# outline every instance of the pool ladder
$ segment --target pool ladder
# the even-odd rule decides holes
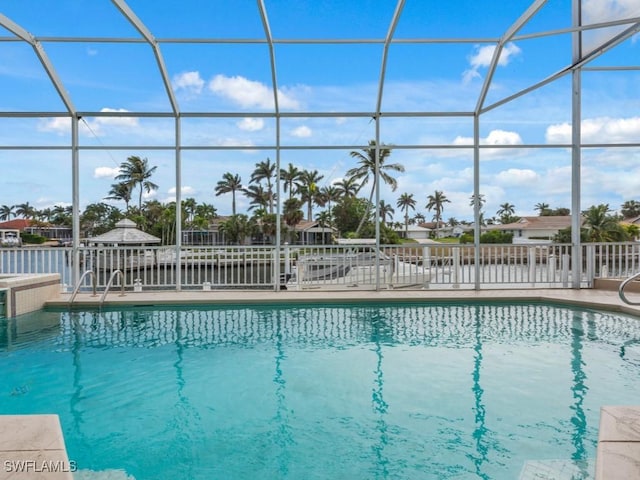
[[[87,270],[81,276],[73,291],[68,303],[70,307],[71,307],[75,298],[79,291],[84,280],[87,276],[91,276],[92,290],[92,296],[97,296],[97,278],[95,273],[91,270]],[[121,291],[120,296],[125,296],[124,285],[125,281],[123,272],[120,270],[114,270],[111,275],[103,293],[102,294],[99,303],[100,307],[104,302],[105,298],[116,276],[119,276],[121,281]]]
[[[640,278],[640,272],[631,276],[625,280],[621,283],[618,290],[619,296],[623,302],[629,305],[636,306],[640,305],[640,302],[632,302],[626,298],[624,291],[625,287],[632,282]]]

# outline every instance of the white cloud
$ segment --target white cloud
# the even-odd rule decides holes
[[[480,145],[499,145],[516,146],[524,144],[519,134],[515,132],[497,129],[490,131],[486,138],[480,138]],[[455,145],[473,145],[473,138],[471,137],[457,136],[452,143]],[[483,152],[488,153],[497,153],[500,149],[488,149],[490,150],[483,149]]]
[[[258,131],[264,129],[264,120],[260,118],[245,118],[235,124],[242,130],[249,131]]]
[[[107,178],[114,179],[120,172],[119,168],[109,167],[98,167],[94,169],[94,178]]]
[[[174,76],[172,80],[172,84],[175,91],[183,90],[190,94],[200,94],[204,86],[205,82],[200,76],[199,72],[195,71],[183,72]]]
[[[294,137],[304,138],[309,137],[312,135],[312,130],[308,127],[303,125],[298,127],[294,129],[291,133]]]
[[[98,50],[94,48],[87,48],[86,51],[88,56],[94,56],[98,54]]]
[[[94,123],[98,125],[123,126],[126,127],[137,127],[139,124],[138,118],[132,117],[124,117],[118,116],[116,117],[96,117],[92,125],[92,129]],[[106,107],[101,109],[101,112],[110,113],[128,113],[129,111],[125,109],[114,109]]]
[[[182,186],[181,191],[183,197],[183,199],[185,195],[191,195],[196,193],[196,191],[193,187],[189,186]],[[171,187],[168,191],[169,194],[174,196],[174,200],[177,191],[176,187]]]
[[[476,46],[473,54],[468,57],[470,68],[463,73],[464,82],[468,82],[475,78],[480,78],[479,69],[488,67],[491,63],[496,46],[494,45],[486,45],[484,46]],[[521,49],[513,43],[508,43],[502,48],[498,62],[499,67],[508,65],[512,58],[521,53]]]
[[[640,135],[640,117],[619,118],[601,117],[583,120],[581,127],[581,135],[583,143],[623,143],[636,142]],[[572,129],[569,123],[551,125],[546,129],[545,137],[547,143],[570,143]]]
[[[511,187],[523,186],[528,187],[541,179],[538,173],[530,169],[521,169],[511,168],[506,170],[505,170],[498,173],[495,178],[496,183],[506,186]]]
[[[220,74],[214,77],[209,83],[208,87],[213,93],[229,100],[244,108],[256,107],[269,109],[274,108],[274,99],[273,90],[262,83],[257,81],[253,81],[241,76],[228,77]],[[279,107],[283,108],[298,109],[300,104],[279,89],[278,94]]]

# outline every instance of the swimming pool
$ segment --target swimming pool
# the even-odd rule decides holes
[[[5,414],[55,413],[60,416],[69,456],[81,470],[110,471],[113,478],[160,479],[400,478],[425,479],[529,479],[542,472],[555,472],[557,478],[591,478],[601,404],[635,404],[640,396],[640,323],[634,318],[589,309],[545,304],[429,304],[298,305],[294,307],[248,306],[208,308],[134,307],[125,310],[96,312],[38,312],[0,323],[0,350],[4,378],[0,392],[0,411]]]

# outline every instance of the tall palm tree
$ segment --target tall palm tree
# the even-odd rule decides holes
[[[417,213],[414,217],[415,223],[419,225],[420,224],[425,222],[425,216],[421,213]]]
[[[323,198],[324,204],[329,206],[327,207],[328,217],[328,222],[330,227],[333,227],[332,220],[332,203],[338,201],[340,198],[340,192],[337,187],[333,185],[329,185],[321,188],[321,194]]]
[[[104,199],[115,200],[120,200],[125,202],[125,208],[127,212],[129,211],[132,192],[132,189],[130,184],[126,182],[120,182],[112,184],[108,196]]]
[[[289,163],[288,168],[280,170],[280,179],[283,183],[283,191],[290,194],[288,198],[292,197],[295,191],[300,185],[301,176],[302,172],[296,167],[293,164]]]
[[[15,207],[15,206],[11,205],[11,206],[7,205],[3,205],[1,206],[0,207],[0,220],[3,221],[10,220],[12,216],[16,215],[14,211]]]
[[[321,195],[321,191],[317,184],[325,177],[316,170],[311,171],[307,170],[302,170],[300,177],[300,187],[298,188],[298,192],[301,196],[302,202],[307,204],[307,219],[312,220],[313,206],[314,203],[321,205],[324,203]]]
[[[450,203],[450,200],[446,197],[442,191],[438,191],[436,190],[433,195],[429,195],[427,198],[428,201],[426,207],[428,211],[434,210],[435,212],[434,218],[436,225],[435,233],[436,239],[438,236],[438,232],[440,224],[445,203]]]
[[[361,181],[363,185],[372,179],[372,186],[369,197],[369,204],[371,205],[376,186],[378,173],[383,182],[391,187],[391,191],[395,191],[397,187],[397,180],[387,172],[405,172],[404,166],[398,163],[390,164],[385,163],[391,153],[391,149],[382,145],[378,147],[375,140],[369,140],[369,147],[359,151],[354,151],[350,152],[351,157],[356,158],[358,162],[359,166],[351,169],[347,171],[347,175]],[[355,233],[357,238],[368,215],[363,215]],[[376,172],[376,150],[378,153],[378,169]]]
[[[346,177],[336,182],[335,181],[334,185],[338,192],[341,197],[355,197],[361,188],[363,184],[359,182],[356,178],[352,177]]]
[[[398,198],[396,206],[402,210],[404,214],[405,239],[408,235],[409,213],[409,209],[415,210],[416,201],[414,198],[413,194],[404,193]]]
[[[116,180],[122,181],[128,184],[133,191],[137,186],[140,190],[139,195],[138,209],[142,211],[142,197],[144,190],[148,193],[158,189],[158,185],[149,180],[157,168],[156,166],[150,168],[148,162],[147,158],[141,158],[137,156],[129,156],[126,161],[121,163],[120,168],[120,174],[115,177]]]
[[[266,186],[266,191],[268,198],[268,205],[269,213],[273,215],[275,196],[273,189],[273,180],[276,175],[276,164],[272,163],[268,157],[265,161],[259,162],[255,164],[255,168],[250,179],[250,183],[256,183],[261,184],[264,179]]]
[[[219,196],[223,194],[231,192],[232,194],[232,215],[236,216],[236,192],[242,189],[242,184],[241,177],[237,174],[234,175],[229,172],[223,174],[222,180],[218,181],[218,182],[215,188],[215,195]]]
[[[290,241],[294,241],[295,232],[294,227],[304,218],[304,214],[302,210],[302,202],[297,198],[293,197],[288,199],[284,202],[283,209],[282,217],[287,226],[290,228],[290,236],[289,234]]]

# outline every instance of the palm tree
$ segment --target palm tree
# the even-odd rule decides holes
[[[250,205],[249,210],[253,210],[255,208],[263,208],[267,209],[269,207],[270,199],[271,198],[268,192],[260,183],[256,185],[250,185],[246,188],[243,189],[243,192],[250,201]]]
[[[16,215],[14,211],[15,207],[15,206],[11,205],[11,206],[7,205],[4,205],[0,206],[0,220],[3,221],[10,220],[12,215],[15,217]]]
[[[619,223],[618,219],[614,216],[609,214],[611,211],[608,204],[599,204],[601,205],[591,207],[587,210],[583,212],[584,220],[584,226],[586,230],[586,237],[588,242],[601,242],[622,241],[626,240],[626,233]]]
[[[536,210],[539,212],[539,216],[544,216],[548,213],[550,208],[549,204],[543,203],[538,203],[534,206],[534,210]]]
[[[223,194],[231,192],[232,194],[232,215],[236,216],[236,192],[242,189],[242,183],[241,178],[238,174],[234,175],[229,172],[223,174],[222,180],[218,181],[218,182],[215,188],[215,195],[219,196]]]
[[[158,185],[149,180],[157,168],[156,166],[149,168],[149,166],[147,158],[141,158],[137,156],[129,156],[127,160],[120,165],[120,174],[114,178],[128,184],[132,190],[139,186],[140,190],[139,195],[138,209],[142,212],[142,199],[143,191],[150,192],[158,189]]]
[[[317,185],[320,180],[324,178],[324,176],[319,174],[318,170],[311,171],[303,170],[300,175],[300,187],[298,188],[298,192],[301,196],[302,202],[307,204],[307,219],[312,220],[312,212],[314,203],[321,205],[324,203],[320,194],[320,190]]]
[[[384,226],[386,223],[387,216],[389,220],[393,220],[393,215],[395,211],[391,205],[386,203],[384,200],[380,200],[379,205],[380,220]]]
[[[247,237],[253,234],[257,229],[255,222],[246,215],[242,214],[237,215],[233,215],[226,220],[220,223],[220,231],[224,234],[227,242],[243,245]]]
[[[182,204],[184,211],[186,215],[186,222],[191,225],[193,222],[197,205],[195,198],[187,198],[182,200]]]
[[[421,213],[417,213],[414,217],[415,223],[419,225],[420,224],[425,222],[425,216]]]
[[[347,175],[361,181],[363,185],[372,179],[372,186],[369,197],[369,204],[371,205],[376,186],[378,173],[384,183],[389,185],[394,192],[397,187],[397,180],[389,174],[388,171],[401,172],[405,172],[404,166],[400,164],[385,164],[386,159],[391,155],[391,149],[383,145],[377,146],[375,140],[369,140],[369,147],[362,150],[362,152],[354,151],[350,152],[351,157],[358,159],[359,166],[351,169],[347,171]],[[354,235],[357,237],[368,215],[363,215]],[[378,169],[376,172],[376,151],[378,154]]]
[[[630,200],[624,202],[621,206],[621,213],[624,218],[632,218],[640,216],[640,202],[635,200]]]
[[[274,208],[275,195],[273,191],[273,183],[272,179],[276,176],[276,165],[271,163],[270,159],[268,157],[265,161],[259,162],[255,164],[255,168],[250,179],[250,183],[256,183],[260,184],[264,179],[266,182],[266,191],[268,198],[267,206],[271,215],[273,212]]]
[[[450,200],[448,200],[442,191],[438,191],[436,190],[434,194],[427,197],[428,201],[426,207],[428,211],[434,210],[435,212],[434,218],[436,225],[435,233],[436,239],[438,236],[438,231],[440,224],[444,207],[444,203],[450,203]]]
[[[405,239],[408,235],[409,213],[409,209],[415,210],[416,201],[414,198],[413,194],[404,193],[398,198],[396,206],[402,210],[404,214]]]
[[[288,168],[280,170],[280,178],[283,183],[283,190],[285,193],[289,192],[289,198],[291,198],[296,190],[300,185],[301,176],[302,172],[296,167],[293,164],[289,163]]]
[[[132,193],[132,189],[130,184],[126,182],[120,182],[111,185],[111,190],[108,192],[108,196],[104,199],[113,200],[121,200],[125,202],[125,208],[128,213]]]
[[[500,223],[504,224],[511,223],[513,219],[513,215],[515,211],[515,205],[506,202],[502,204],[501,203],[500,207],[496,213],[500,218]]]
[[[338,192],[340,196],[345,197],[355,197],[363,185],[354,177],[346,177],[336,182],[335,181],[334,185]]]
[[[290,241],[293,241],[295,233],[294,227],[303,219],[304,215],[302,208],[302,202],[298,199],[294,197],[287,199],[284,203],[283,208],[283,212],[282,217],[286,225],[290,227]]]
[[[333,185],[322,187],[320,194],[323,198],[324,204],[328,205],[327,212],[328,210],[328,218],[329,226],[332,227],[332,203],[338,201],[340,198],[340,193],[337,187]]]
[[[484,194],[479,194],[477,197],[478,201],[479,209],[481,212],[486,200]],[[469,206],[474,207],[476,202],[476,195],[472,194],[470,198],[470,201]]]
[[[26,219],[31,219],[35,217],[36,209],[27,202],[26,203],[15,205],[16,210],[15,212],[16,216],[19,216]]]

